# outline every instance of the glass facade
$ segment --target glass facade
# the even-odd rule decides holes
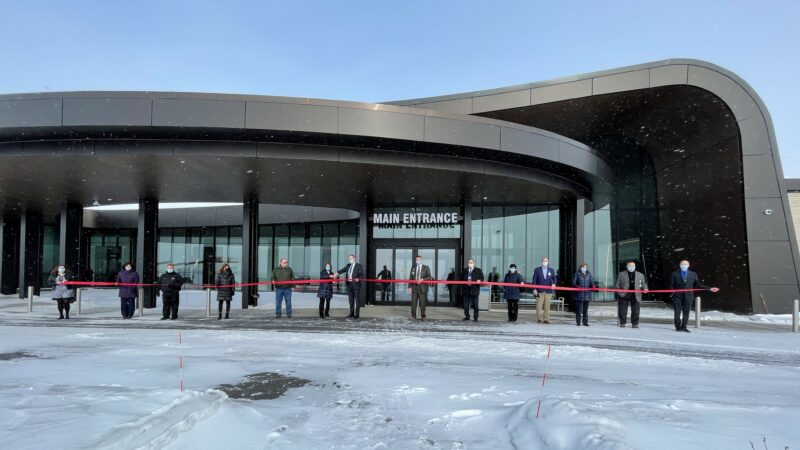
[[[84,240],[86,252],[83,259],[86,263],[81,277],[90,281],[114,281],[124,262],[135,261],[135,239],[136,231],[127,229],[84,229]]]
[[[345,266],[349,254],[358,254],[359,248],[357,244],[358,232],[358,220],[351,221],[314,223],[259,225],[258,261],[258,279],[263,281],[270,280],[273,268],[277,266],[281,258],[286,258],[297,279],[316,279],[326,263],[330,263],[335,270]],[[307,285],[299,285],[298,290],[313,289],[317,288]],[[265,291],[270,290],[269,285],[261,285],[258,290]]]
[[[540,264],[541,258],[546,256],[550,259],[552,267],[559,268],[559,205],[498,206],[473,204],[471,221],[472,231],[471,241],[472,257],[476,259],[476,265],[482,268],[487,277],[495,277],[501,280],[510,264],[514,263],[527,282],[530,282],[534,268]]]
[[[578,261],[587,263],[598,287],[613,287],[617,271],[616,247],[612,240],[610,207],[607,205],[602,208],[588,213],[584,217],[584,261]],[[595,293],[594,298],[598,300],[614,300],[613,293]]]
[[[47,283],[51,270],[61,263],[59,260],[59,244],[60,238],[59,231],[59,227],[56,225],[45,224],[43,227],[43,239],[42,243],[43,249],[42,257],[41,276],[41,286],[47,286]]]

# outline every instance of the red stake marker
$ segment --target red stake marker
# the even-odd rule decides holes
[[[548,350],[546,360],[545,368],[543,372],[542,381],[540,386],[540,390],[539,397],[537,404],[536,418],[538,419],[540,417],[540,413],[542,398],[543,390],[547,377],[547,371],[551,354],[551,345],[548,345]]]

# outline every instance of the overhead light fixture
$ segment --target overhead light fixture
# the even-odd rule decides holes
[[[179,202],[175,203],[159,203],[159,209],[182,209],[203,208],[216,207],[241,206],[244,204],[242,203],[210,202]],[[88,210],[101,211],[127,211],[138,210],[138,204],[134,203],[127,204],[107,205],[102,206],[96,199],[92,204],[93,206],[84,208]]]

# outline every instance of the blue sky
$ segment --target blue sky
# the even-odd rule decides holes
[[[550,2],[456,1],[234,1],[0,1],[0,93],[76,90],[160,90],[263,94],[352,100],[373,102],[447,94],[537,81],[662,59],[681,57],[707,60],[736,72],[756,90],[769,108],[775,125],[785,176],[800,178],[800,130],[797,111],[800,95],[795,74],[800,73],[800,2],[760,1],[554,1]]]

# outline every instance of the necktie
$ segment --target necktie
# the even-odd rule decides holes
[[[354,267],[354,264],[351,264],[348,273],[348,278],[351,279],[352,279],[352,275]]]
[[[420,281],[421,279],[421,266],[418,265],[417,268],[417,280]]]

